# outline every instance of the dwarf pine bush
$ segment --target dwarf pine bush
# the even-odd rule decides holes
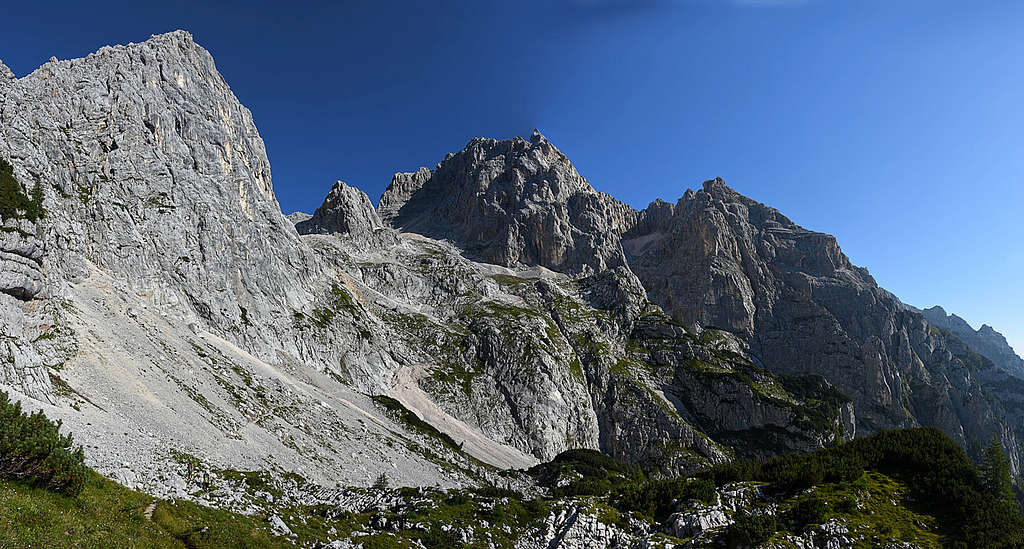
[[[49,490],[74,496],[81,492],[88,470],[84,463],[84,455],[81,447],[74,448],[71,434],[60,435],[59,431],[61,423],[50,421],[40,410],[30,415],[24,413],[19,402],[12,402],[7,394],[0,390],[0,478],[16,480],[44,487]]]
[[[42,188],[38,180],[30,191],[31,196],[27,196],[22,190],[20,185],[14,175],[14,169],[12,165],[0,157],[0,217],[5,219],[16,218],[24,218],[35,221],[45,216],[45,210],[43,206],[43,193]]]

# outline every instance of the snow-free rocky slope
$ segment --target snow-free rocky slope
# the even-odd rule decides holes
[[[662,475],[684,472],[739,456],[755,457],[814,449],[886,427],[934,424],[967,448],[999,435],[1019,472],[1021,421],[1010,421],[1000,400],[1020,398],[1013,386],[994,397],[982,384],[992,365],[878,288],[865,270],[851,265],[830,236],[803,230],[774,210],[735,193],[716,179],[673,205],[659,201],[639,212],[592,188],[547,138],[475,139],[432,169],[396,175],[376,210],[363,192],[338,182],[314,215],[281,215],[264,146],[248,110],[237,101],[206,52],[181,30],[127,46],[107,47],[82,60],[51,61],[19,80],[0,64],[0,156],[9,160],[25,188],[38,179],[44,187],[46,216],[37,222],[6,218],[0,241],[0,308],[5,356],[0,385],[65,424],[85,446],[89,464],[127,484],[160,494],[186,495],[185,464],[197,458],[215,468],[294,472],[319,485],[368,485],[383,472],[396,484],[452,486],[519,482],[497,469],[526,467],[571,448],[594,448]],[[409,421],[401,407],[411,409],[434,429]]]

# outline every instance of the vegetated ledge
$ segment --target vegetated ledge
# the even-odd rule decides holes
[[[21,189],[21,185],[15,177],[13,166],[6,160],[0,157],[0,215],[4,220],[11,219],[27,219],[34,222],[45,216],[45,210],[43,206],[43,192],[40,181],[36,180],[30,191],[31,197],[26,195]]]

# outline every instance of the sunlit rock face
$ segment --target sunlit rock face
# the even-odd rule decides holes
[[[338,180],[333,186],[321,206],[309,218],[296,218],[295,226],[300,234],[328,234],[368,243],[391,234],[385,227],[366,194],[358,189]]]
[[[0,157],[0,335],[0,384],[11,386],[24,393],[40,400],[54,402],[50,374],[45,367],[55,365],[46,361],[35,344],[41,337],[52,345],[57,338],[46,331],[54,316],[48,308],[43,266],[44,245],[37,235],[41,232],[40,216],[41,204],[39,199],[30,200],[18,179],[20,175],[5,158]],[[48,347],[44,341],[39,348]]]
[[[43,275],[41,270],[43,257],[43,244],[35,235],[37,231],[37,224],[27,220],[7,219],[0,231],[0,282],[0,291],[22,300],[31,300],[43,291]]]
[[[44,286],[59,299],[88,278],[94,268],[110,274],[169,317],[211,329],[269,361],[302,360],[307,350],[292,332],[292,311],[312,302],[321,272],[310,249],[302,245],[293,226],[282,216],[272,188],[270,169],[263,143],[247,109],[241,105],[215,67],[212,57],[181,30],[124,46],[105,47],[84,59],[52,60],[21,79],[6,78],[0,86],[4,104],[0,116],[0,155],[10,160],[23,180],[43,182],[47,215],[37,226],[3,234],[0,252],[12,254],[0,266],[0,289],[19,298],[35,297]],[[40,248],[45,248],[44,275],[34,266],[40,265]]]

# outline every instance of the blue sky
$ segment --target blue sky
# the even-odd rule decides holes
[[[82,57],[105,44],[143,41],[151,34],[185,27],[210,51],[237,95],[252,110],[268,149],[283,210],[313,211],[336,178],[357,185],[376,200],[395,172],[430,166],[474,136],[509,137],[540,128],[596,187],[640,208],[658,196],[673,201],[686,189],[716,175],[744,194],[776,207],[805,227],[833,233],[854,262],[868,267],[879,283],[915,306],[942,305],[975,325],[990,323],[1024,351],[1024,251],[1021,218],[1024,166],[1024,68],[1024,2],[744,0],[485,2],[399,2],[383,1],[326,3],[223,2],[211,7],[201,2],[47,2],[5,6],[0,56],[20,77],[50,58]]]

